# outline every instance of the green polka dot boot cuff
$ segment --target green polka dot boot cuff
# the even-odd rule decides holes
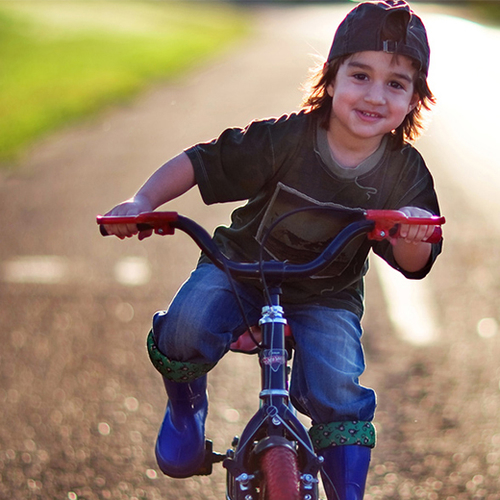
[[[150,330],[147,341],[147,345],[148,351],[151,361],[157,370],[167,379],[176,382],[180,382],[189,383],[199,378],[209,372],[217,363],[206,363],[202,364],[198,363],[194,363],[171,360],[160,352],[155,343],[153,332]]]
[[[334,446],[351,445],[359,445],[374,448],[376,443],[376,431],[372,422],[364,421],[346,421],[344,422],[333,422],[326,424],[318,424],[314,426],[308,431],[316,451]]]

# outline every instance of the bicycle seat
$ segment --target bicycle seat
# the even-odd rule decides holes
[[[236,341],[231,344],[230,349],[231,351],[245,354],[256,354],[259,350],[247,329]],[[292,331],[290,326],[286,323],[285,328],[285,344],[291,348],[293,347],[294,340]],[[252,326],[252,332],[253,336],[258,343],[262,343],[262,335],[260,327],[256,326]]]

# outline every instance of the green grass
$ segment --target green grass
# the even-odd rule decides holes
[[[500,26],[500,5],[498,2],[489,0],[489,1],[476,0],[468,2],[472,11],[476,14],[485,22],[496,26]]]
[[[154,1],[124,0],[4,1],[0,5],[0,163],[5,165],[14,161],[35,139],[70,122],[92,114],[109,104],[121,102],[128,99],[151,82],[171,78],[221,49],[237,37],[247,32],[248,26],[241,13],[232,8],[211,2],[190,4]]]

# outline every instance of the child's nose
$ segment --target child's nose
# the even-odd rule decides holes
[[[365,96],[365,101],[371,104],[382,105],[386,103],[385,91],[382,85],[376,84],[372,84],[368,90]]]

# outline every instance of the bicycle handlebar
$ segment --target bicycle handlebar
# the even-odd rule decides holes
[[[151,230],[160,235],[172,235],[177,228],[189,235],[213,263],[221,269],[230,271],[234,277],[252,277],[257,278],[264,273],[269,278],[277,278],[281,280],[288,278],[304,278],[314,275],[324,269],[336,258],[352,239],[362,234],[366,234],[368,239],[379,241],[385,239],[392,240],[398,237],[399,225],[403,223],[413,225],[431,225],[436,226],[434,233],[427,241],[431,243],[438,243],[442,238],[441,225],[445,223],[445,218],[441,216],[435,216],[423,218],[406,216],[403,212],[392,210],[372,210],[353,212],[355,220],[342,229],[321,254],[311,262],[303,264],[292,264],[287,262],[271,261],[248,263],[231,261],[224,255],[213,241],[209,233],[194,221],[175,212],[145,212],[135,216],[97,216],[97,221],[103,236],[108,235],[103,225],[122,224],[136,224],[139,231]]]
[[[399,238],[399,230],[401,224],[414,225],[425,225],[436,226],[434,232],[426,241],[430,243],[439,243],[442,238],[442,231],[440,226],[446,222],[445,217],[441,216],[421,217],[410,217],[398,210],[366,210],[365,214],[366,220],[372,220],[375,224],[374,230],[368,235],[369,239],[380,241],[383,239],[395,239]]]

